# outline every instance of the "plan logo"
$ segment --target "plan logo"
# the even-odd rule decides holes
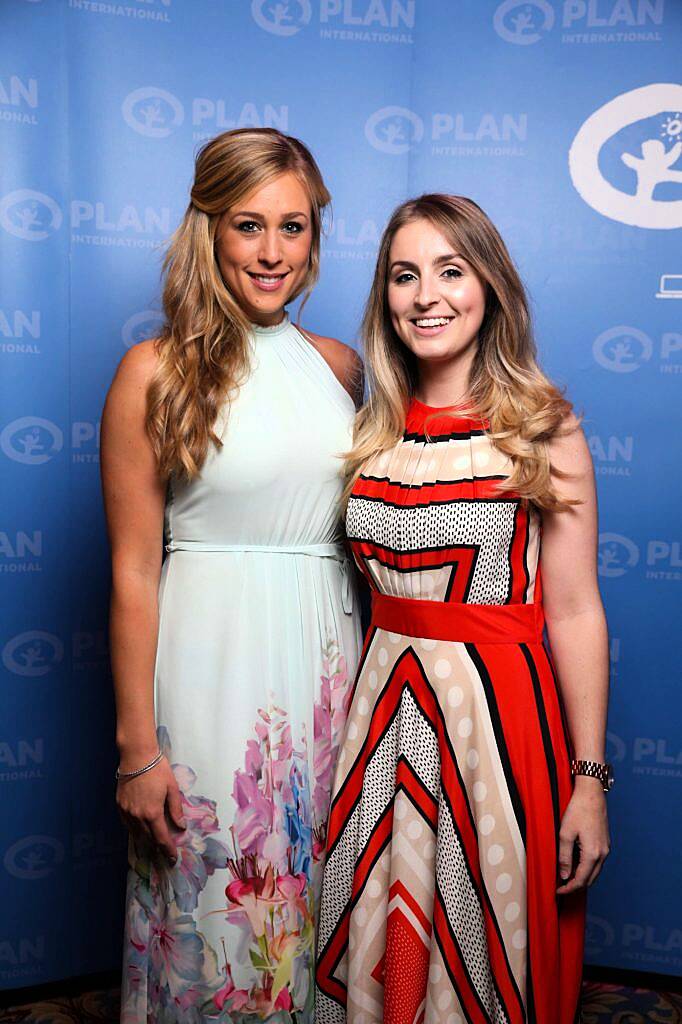
[[[415,112],[400,106],[387,106],[378,110],[370,116],[365,125],[365,137],[374,148],[381,152],[393,155],[402,155],[407,153],[413,146],[421,141],[424,135],[424,127],[422,119]]]
[[[134,314],[126,320],[122,328],[122,341],[126,348],[130,348],[140,342],[159,335],[166,322],[165,316],[161,311],[148,309]]]
[[[29,465],[43,464],[51,460],[63,448],[63,433],[52,421],[38,417],[28,416],[19,418],[9,423],[0,434],[0,448],[8,457],[17,462]]]
[[[621,437],[611,435],[607,437],[594,434],[588,437],[588,446],[593,458],[596,475],[621,476],[631,476],[631,464],[633,460],[634,448],[634,439],[632,435]]]
[[[46,952],[45,936],[38,935],[31,937],[20,937],[11,941],[7,938],[0,940],[0,978],[7,979],[21,977],[30,977],[38,973],[42,973],[42,964],[45,960]],[[26,2],[36,2],[36,0],[26,0]]]
[[[493,23],[496,33],[507,42],[524,46],[536,43],[542,38],[543,34],[549,32],[554,25],[555,15],[553,8],[546,0],[506,0],[498,6],[494,16]]]
[[[122,114],[127,124],[140,135],[156,139],[167,138],[184,122],[184,109],[180,101],[171,92],[151,86],[137,89],[127,95],[122,105]]]
[[[16,75],[12,75],[4,81],[0,78],[0,121],[34,125],[38,124],[37,112],[39,104],[38,93],[38,81],[34,77],[24,81]]]
[[[29,189],[18,189],[7,194],[0,201],[0,225],[10,234],[27,241],[38,242],[46,239],[60,228],[63,218],[61,209],[52,197],[46,194]]]
[[[8,873],[14,877],[23,880],[38,880],[49,876],[64,860],[64,845],[54,837],[43,835],[29,835],[19,840],[9,847],[4,856],[3,863]]]
[[[40,345],[33,343],[41,338],[41,312],[37,310],[24,311],[20,309],[0,308],[0,353],[13,354],[40,354]]]
[[[298,33],[302,27],[310,23],[312,16],[312,9],[310,0],[252,0],[251,10],[254,20],[259,27],[273,34],[287,37]]]
[[[100,434],[100,421],[73,421],[71,428],[71,434],[72,462],[83,464],[99,464]]]
[[[646,578],[652,580],[682,581],[682,542],[678,540],[664,539],[653,539],[648,542],[646,561],[647,567]]]
[[[192,102],[193,141],[198,142],[212,138],[220,131],[244,127],[255,128],[269,127],[287,133],[289,126],[289,106],[270,103],[259,104],[251,101],[238,103],[222,97],[195,97]]]
[[[8,641],[2,651],[2,660],[6,669],[16,675],[35,678],[46,675],[62,661],[64,653],[62,641],[55,635],[44,631],[36,630],[25,632],[17,635]]]
[[[10,741],[0,741],[0,783],[23,781],[31,779],[44,779],[45,746],[43,738],[36,738],[32,740],[21,738],[16,738]]]
[[[22,530],[14,531],[0,531],[0,573],[12,574],[41,571],[41,564],[43,553],[43,534],[41,530],[34,530],[30,532]]]
[[[598,574],[605,578],[616,578],[625,575],[627,571],[637,565],[639,560],[639,549],[628,537],[614,533],[608,532],[600,534],[599,539],[598,564]]]
[[[588,914],[586,921],[585,945],[587,950],[591,956],[599,953],[606,948],[613,947],[615,940],[615,931],[610,922],[603,918]]]
[[[593,355],[596,362],[605,369],[620,374],[632,373],[637,370],[646,362],[650,361],[653,351],[653,343],[651,338],[641,330],[628,326],[620,325],[602,332],[593,343]]]
[[[646,86],[621,94],[594,112],[579,129],[569,151],[569,169],[574,186],[584,201],[603,216],[636,227],[669,230],[682,226],[682,85],[666,83]]]
[[[364,262],[374,260],[379,242],[381,233],[377,222],[371,218],[366,218],[359,220],[342,216],[334,218],[325,236],[323,251],[325,258],[334,260]]]

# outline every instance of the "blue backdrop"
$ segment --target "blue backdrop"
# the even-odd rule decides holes
[[[612,693],[608,748],[619,780],[609,800],[615,849],[592,898],[586,955],[592,963],[675,974],[682,968],[679,892],[681,748],[679,729],[679,610],[682,593],[682,534],[679,521],[682,354],[682,87],[679,83],[682,5],[674,0],[129,0],[3,0],[0,39],[0,364],[0,466],[4,486],[0,530],[0,805],[0,987],[21,986],[118,966],[122,915],[123,838],[113,806],[113,714],[105,637],[108,567],[98,476],[99,417],[106,388],[125,348],[159,329],[159,253],[185,208],[197,144],[221,131],[241,125],[271,125],[300,136],[313,148],[334,195],[334,221],[325,246],[320,284],[305,313],[310,327],[354,340],[381,228],[395,203],[420,191],[442,190],[473,196],[500,226],[532,295],[543,362],[583,412],[598,479],[601,507],[600,576],[611,629]]]

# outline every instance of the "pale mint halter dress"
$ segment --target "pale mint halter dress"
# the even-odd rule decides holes
[[[317,350],[287,319],[275,328],[252,328],[252,372],[217,422],[224,446],[211,452],[198,481],[170,487],[166,511],[166,559],[162,570],[155,694],[158,734],[181,789],[187,830],[179,835],[179,860],[173,868],[151,859],[145,849],[132,850],[128,885],[122,1005],[122,1022],[276,1021],[312,1024],[315,927],[331,783],[360,647],[359,611],[344,550],[339,543],[340,454],[350,448],[354,403]]]

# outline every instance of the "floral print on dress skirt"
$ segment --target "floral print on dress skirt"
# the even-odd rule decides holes
[[[181,793],[186,830],[177,834],[178,861],[169,867],[140,844],[131,841],[131,868],[128,884],[122,1023],[195,1024],[210,1020],[238,1023],[268,1019],[286,1024],[313,1019],[315,929],[330,796],[336,756],[346,720],[349,692],[346,664],[334,640],[324,650],[322,677],[313,716],[313,755],[310,767],[305,727],[295,744],[288,712],[273,702],[259,710],[242,768],[235,770],[232,792],[234,811],[229,829],[221,828],[215,800],[193,794],[198,778],[190,766],[172,763],[171,741],[166,727],[158,728],[159,745],[170,762]],[[225,904],[198,911],[200,895],[211,875],[225,871]],[[221,917],[231,926],[215,950],[201,930],[202,919]]]

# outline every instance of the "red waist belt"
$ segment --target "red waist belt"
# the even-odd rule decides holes
[[[470,643],[541,643],[544,624],[542,604],[478,605],[402,598],[372,593],[372,625],[388,631],[411,637]]]

